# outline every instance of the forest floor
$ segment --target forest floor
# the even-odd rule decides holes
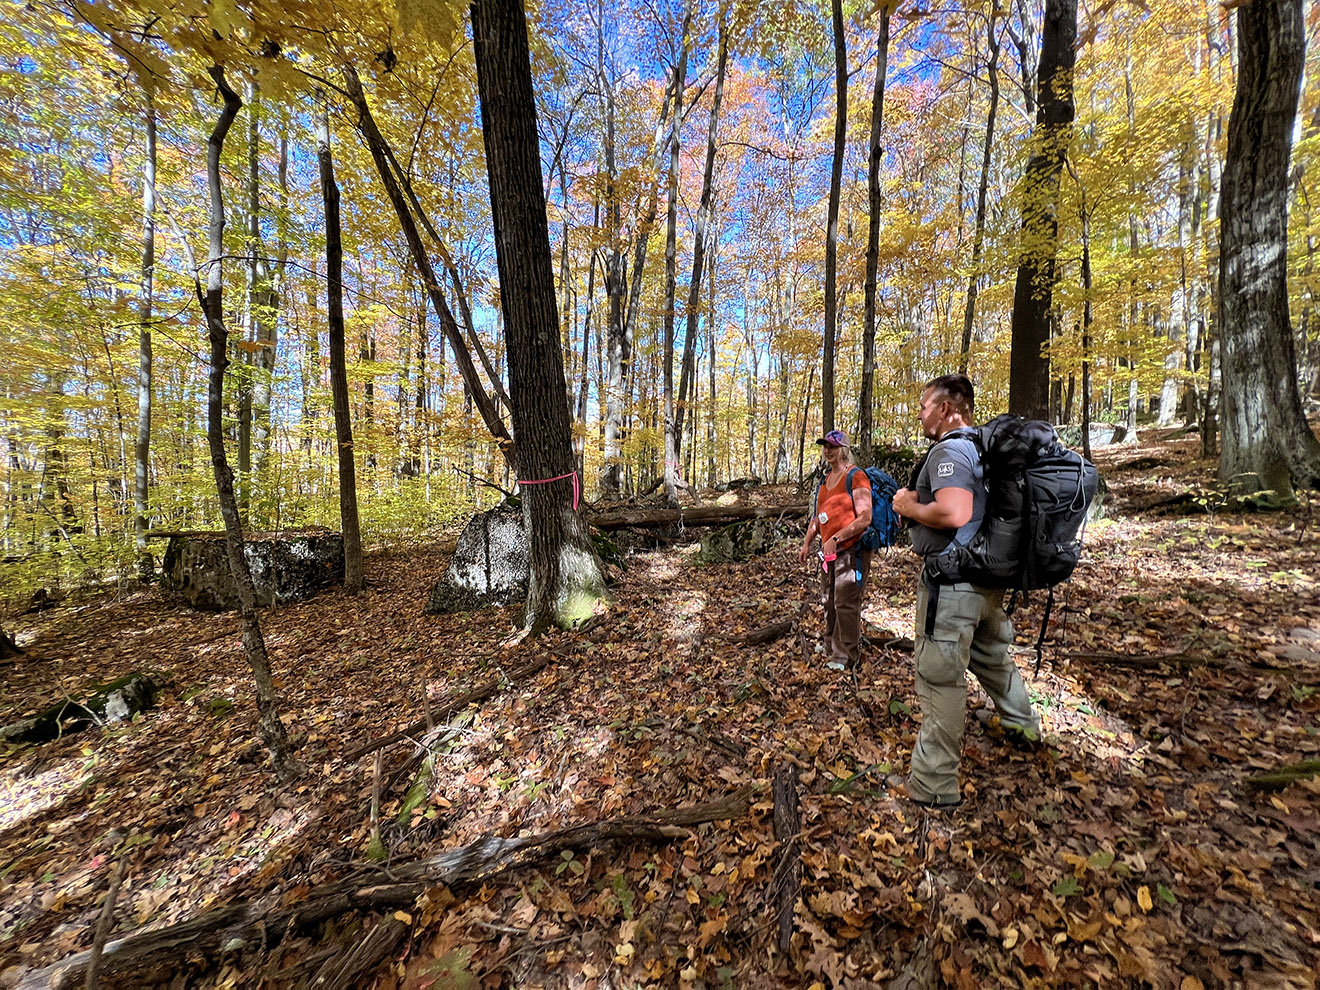
[[[65,606],[24,620],[16,632],[28,653],[6,668],[0,723],[138,668],[164,674],[159,707],[130,723],[0,753],[0,985],[89,946],[113,872],[127,855],[111,936],[172,924],[221,903],[264,896],[271,905],[291,905],[367,866],[374,757],[345,758],[356,748],[423,718],[423,691],[433,705],[553,652],[546,667],[458,714],[429,799],[401,825],[394,821],[407,783],[386,788],[381,815],[392,867],[491,835],[511,836],[704,802],[752,787],[748,813],[663,836],[563,850],[428,896],[399,914],[389,957],[354,985],[469,988],[1066,986],[1315,987],[1320,966],[1320,778],[1269,791],[1248,786],[1253,775],[1320,755],[1320,498],[1291,513],[1164,515],[1156,503],[1209,484],[1211,465],[1196,460],[1195,438],[1097,449],[1110,498],[1051,630],[1044,666],[1032,674],[1040,601],[1017,613],[1019,663],[1044,723],[1047,746],[1025,753],[969,720],[962,764],[965,803],[954,812],[927,812],[882,791],[885,770],[905,770],[918,724],[910,652],[878,644],[910,635],[918,560],[904,551],[876,557],[864,613],[872,639],[857,677],[828,670],[819,658],[815,576],[798,565],[796,537],[746,565],[700,565],[694,545],[634,554],[620,577],[614,605],[591,633],[510,639],[512,610],[435,618],[421,611],[447,560],[440,548],[414,547],[369,559],[370,591],[355,600],[334,592],[262,615],[288,723],[306,772],[291,786],[277,783],[257,742],[253,690],[234,615],[196,613],[151,591]],[[209,959],[178,957],[168,977],[103,973],[102,986],[290,986],[309,979],[330,946],[349,944],[373,919],[359,913],[312,931],[269,932]],[[784,765],[798,769],[802,884],[789,951],[778,949],[772,777]],[[801,620],[790,635],[753,647],[735,638],[779,620]],[[414,751],[406,741],[384,751],[385,780]]]

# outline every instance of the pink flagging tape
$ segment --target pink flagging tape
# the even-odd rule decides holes
[[[519,485],[525,485],[544,484],[572,478],[573,503],[573,509],[576,513],[578,509],[580,498],[580,489],[578,475],[576,471],[571,472],[547,479],[527,480],[519,479]]]

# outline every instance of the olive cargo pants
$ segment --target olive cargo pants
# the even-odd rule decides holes
[[[824,645],[828,660],[855,668],[859,660],[859,647],[862,599],[872,553],[855,544],[852,548],[839,550],[836,559],[828,564],[822,576],[821,597],[824,613]]]
[[[1025,684],[1008,652],[1013,638],[1012,624],[1002,607],[1004,590],[978,587],[966,582],[939,586],[935,596],[923,580],[918,589],[914,656],[917,692],[920,702],[922,722],[913,751],[909,786],[915,798],[945,802],[959,799],[958,769],[966,715],[967,691],[965,672],[970,669],[990,696],[1004,724],[1040,732],[1040,721],[1029,701]],[[937,599],[933,617],[927,614],[933,599]]]

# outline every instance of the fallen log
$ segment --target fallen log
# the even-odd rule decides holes
[[[613,529],[634,526],[655,526],[680,523],[686,526],[722,525],[747,519],[785,517],[797,520],[805,516],[809,508],[805,503],[800,505],[776,506],[738,505],[724,506],[715,505],[676,509],[640,509],[583,513],[587,522],[599,529]]]
[[[1163,665],[1187,667],[1206,666],[1222,666],[1221,662],[1213,657],[1192,655],[1181,653],[1171,653],[1146,656],[1113,652],[1093,651],[1080,651],[1067,653],[1063,659],[1104,663],[1116,666],[1140,669],[1154,668]]]
[[[730,641],[740,643],[744,645],[763,645],[777,640],[791,632],[797,620],[789,619],[769,624],[739,637],[730,637]]]
[[[1253,790],[1267,790],[1274,791],[1281,790],[1290,784],[1313,777],[1320,776],[1320,759],[1308,759],[1251,777],[1246,782],[1246,786]]]
[[[797,841],[800,830],[797,789],[798,779],[796,768],[785,763],[776,770],[773,780],[773,820],[775,836],[780,846],[780,854],[773,874],[774,896],[778,929],[778,944],[780,951],[786,954],[790,951],[794,927],[795,907],[801,891],[802,863]]]
[[[18,743],[43,743],[98,725],[122,721],[153,707],[160,689],[146,673],[134,672],[105,685],[94,686],[90,695],[80,703],[68,697],[53,704],[35,716],[0,727],[0,740]]]
[[[442,885],[452,888],[483,881],[502,871],[530,864],[568,849],[580,849],[612,841],[661,841],[686,837],[689,826],[739,818],[750,808],[750,790],[746,789],[705,804],[563,828],[531,836],[507,838],[491,835],[423,860],[365,870],[346,880],[331,884],[296,905],[280,907],[278,893],[212,908],[191,919],[164,928],[129,935],[105,944],[100,969],[105,974],[176,965],[185,957],[213,956],[259,944],[273,945],[286,935],[356,909],[392,911],[410,907],[426,889]],[[44,990],[76,986],[92,954],[90,949],[21,976],[15,990]],[[358,968],[344,959],[341,971]]]

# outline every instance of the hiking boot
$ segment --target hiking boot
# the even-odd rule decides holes
[[[1001,738],[1017,748],[1029,752],[1037,751],[1043,747],[1041,735],[1039,731],[1013,723],[1004,722],[997,712],[990,709],[977,709],[972,715],[989,736]]]
[[[884,786],[890,793],[908,800],[915,805],[932,810],[951,810],[962,804],[962,796],[940,799],[929,795],[918,788],[915,789],[907,776],[895,773],[891,773],[884,778]]]

